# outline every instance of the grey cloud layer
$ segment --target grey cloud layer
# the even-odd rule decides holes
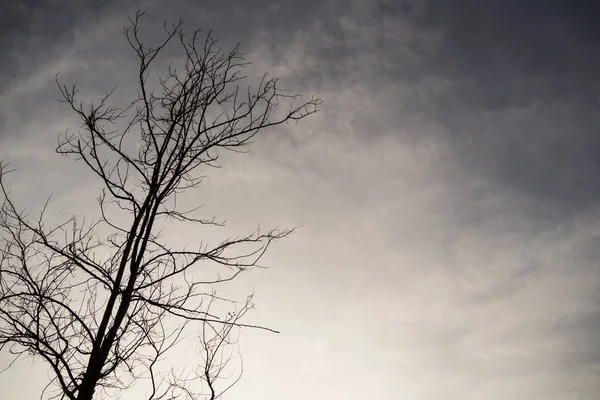
[[[311,121],[287,132],[269,132],[252,155],[232,159],[208,181],[202,200],[220,216],[243,223],[304,225],[300,233],[273,253],[274,268],[256,279],[260,313],[286,333],[279,340],[255,336],[242,347],[248,374],[236,393],[265,398],[306,398],[305,385],[316,391],[312,398],[364,398],[368,396],[390,399],[594,399],[600,374],[599,320],[598,185],[598,59],[595,19],[599,9],[551,1],[383,1],[238,1],[180,1],[147,3],[154,22],[186,14],[190,25],[211,28],[228,44],[243,40],[256,71],[275,72],[292,89],[318,93],[326,100],[324,111]],[[13,97],[20,104],[39,104],[41,114],[57,112],[45,104],[55,98],[52,72],[47,83]],[[115,25],[101,18],[92,40],[82,33],[70,42],[67,28],[51,28],[59,47],[68,50],[103,41],[102,24]],[[70,67],[76,78],[112,73],[117,81],[127,79],[106,64],[93,65],[94,54],[86,53]],[[12,115],[15,134],[26,134],[28,123]],[[26,82],[27,71],[17,75],[9,64],[4,73]],[[58,114],[49,128],[63,129]],[[118,39],[118,30],[112,30],[104,41]],[[60,57],[53,53],[39,62]],[[24,59],[37,60],[36,55],[24,55]],[[35,147],[35,139],[22,146]],[[91,91],[102,88],[94,81]],[[38,166],[52,163],[42,158]]]
[[[450,88],[424,107],[446,126],[461,156],[470,168],[483,168],[483,173],[529,195],[543,207],[547,205],[560,214],[574,212],[595,203],[600,193],[595,183],[598,179],[600,147],[596,129],[600,125],[599,104],[600,79],[597,73],[600,67],[597,37],[600,30],[595,22],[600,15],[600,7],[594,2],[530,1],[479,2],[466,0],[455,2],[431,1],[428,15],[418,22],[421,27],[441,32],[442,39],[436,54],[428,60],[429,70],[449,78]]]
[[[0,75],[0,91],[15,80],[25,77],[44,63],[58,51],[72,43],[74,39],[74,27],[92,23],[100,18],[103,12],[111,7],[114,1],[81,1],[73,2],[64,0],[49,2],[41,0],[22,1],[18,0],[8,0],[2,4],[2,12],[0,16],[0,23],[2,27],[0,34],[0,48],[2,52]]]

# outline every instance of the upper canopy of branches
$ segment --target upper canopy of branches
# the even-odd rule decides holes
[[[58,153],[73,155],[82,160],[105,181],[107,188],[114,198],[127,203],[137,212],[142,204],[135,192],[139,181],[127,181],[133,173],[140,180],[143,188],[161,201],[173,193],[198,184],[201,178],[193,173],[199,165],[212,166],[217,159],[219,149],[241,151],[261,129],[292,121],[297,121],[316,111],[322,100],[313,98],[302,102],[300,96],[288,94],[278,87],[278,79],[264,76],[255,89],[239,87],[244,78],[243,72],[248,63],[240,53],[238,46],[227,52],[217,47],[217,41],[210,32],[202,38],[198,29],[188,37],[183,30],[183,19],[170,29],[165,24],[166,39],[155,47],[146,46],[140,39],[139,21],[143,13],[138,12],[124,32],[139,61],[139,69],[137,73],[138,95],[126,109],[119,109],[109,104],[110,92],[97,103],[87,104],[77,101],[77,86],[59,85],[63,98],[81,118],[84,129],[75,134],[65,134],[59,142]],[[159,79],[157,88],[148,88],[149,69],[158,56],[171,42],[177,42],[184,55],[183,66],[179,69],[169,66],[166,76]],[[135,154],[123,147],[124,139],[132,133],[138,138],[139,149]],[[287,110],[274,117],[273,112],[283,99],[290,100]],[[123,121],[123,127],[118,130],[108,130]],[[104,154],[114,156],[109,160],[102,158]]]

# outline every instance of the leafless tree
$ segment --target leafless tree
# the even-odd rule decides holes
[[[219,221],[197,217],[197,209],[181,209],[176,196],[200,185],[207,167],[214,167],[222,150],[242,151],[262,129],[300,120],[317,111],[321,101],[315,97],[307,101],[280,90],[277,79],[265,77],[253,86],[245,84],[244,68],[248,65],[237,46],[224,52],[210,33],[203,35],[198,31],[185,35],[183,19],[172,26],[165,24],[165,40],[153,48],[145,44],[139,30],[143,12],[137,12],[123,32],[140,65],[135,75],[138,87],[136,98],[126,107],[111,106],[111,90],[97,102],[79,102],[77,85],[64,85],[57,81],[63,100],[82,121],[81,129],[60,136],[57,152],[84,164],[104,185],[98,198],[99,218],[91,222],[76,216],[61,224],[51,227],[43,216],[48,204],[35,216],[18,208],[6,184],[8,165],[0,164],[0,187],[4,198],[0,211],[0,349],[17,357],[28,355],[45,361],[54,375],[41,397],[80,400],[115,396],[138,382],[148,382],[147,399],[218,398],[224,391],[217,379],[223,379],[230,359],[224,352],[234,340],[234,327],[270,328],[242,323],[241,319],[252,306],[252,297],[237,305],[239,312],[220,316],[214,305],[233,302],[216,294],[215,285],[235,279],[239,274],[257,265],[272,242],[290,235],[291,230],[258,231],[213,244],[202,242],[175,247],[164,239],[161,222],[222,226]],[[203,363],[190,370],[160,367],[167,353],[190,331],[198,334]],[[168,45],[181,49],[184,62],[178,66],[169,66],[155,84],[150,84],[151,66]],[[222,269],[216,276],[199,278],[199,268],[209,264]]]

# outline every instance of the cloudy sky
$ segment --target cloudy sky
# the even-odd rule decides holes
[[[278,75],[285,86],[296,93],[317,94],[324,100],[323,111],[299,124],[263,133],[250,154],[226,158],[223,169],[213,172],[201,192],[206,212],[227,218],[232,235],[262,226],[303,226],[294,236],[274,247],[267,257],[270,269],[249,273],[234,287],[242,296],[254,287],[258,311],[250,318],[283,331],[278,335],[246,330],[240,338],[245,377],[224,399],[399,399],[414,400],[597,399],[600,392],[600,72],[600,6],[593,1],[527,0],[311,0],[33,1],[3,0],[0,5],[0,158],[18,169],[9,182],[26,206],[39,207],[51,193],[57,219],[72,210],[84,214],[97,193],[89,175],[53,152],[58,134],[79,124],[58,100],[55,73],[68,82],[77,80],[91,96],[119,84],[123,100],[132,88],[134,58],[127,51],[121,29],[136,6],[149,8],[145,28],[149,41],[160,36],[163,21],[186,15],[188,26],[214,30],[225,46],[241,41],[254,71]],[[34,398],[46,382],[46,372],[37,364],[25,360],[0,377],[1,398],[15,400]],[[173,232],[186,241],[194,232]]]

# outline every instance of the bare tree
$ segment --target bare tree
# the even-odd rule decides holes
[[[255,85],[240,87],[246,78],[242,73],[248,64],[237,46],[225,53],[210,33],[201,38],[200,31],[185,35],[183,19],[171,27],[165,24],[165,40],[153,48],[145,44],[139,31],[142,12],[136,12],[124,33],[140,64],[136,74],[138,96],[125,108],[110,105],[111,90],[97,102],[79,102],[77,86],[58,83],[63,100],[83,122],[78,132],[60,135],[57,152],[83,163],[104,184],[98,199],[100,219],[90,222],[75,216],[56,226],[48,226],[43,215],[47,205],[34,217],[17,207],[6,185],[7,165],[0,165],[0,185],[4,198],[0,211],[0,349],[18,358],[26,354],[45,361],[54,375],[41,397],[77,400],[88,400],[128,389],[134,382],[147,381],[147,399],[218,398],[223,391],[216,380],[223,378],[230,357],[223,353],[234,338],[232,329],[242,327],[269,328],[242,323],[241,317],[252,307],[252,297],[238,305],[238,313],[224,315],[214,312],[215,304],[232,302],[215,294],[215,285],[235,279],[239,274],[257,265],[272,242],[290,235],[291,230],[258,231],[210,245],[202,242],[174,248],[161,234],[161,221],[221,226],[219,221],[197,217],[197,209],[187,210],[179,207],[176,196],[200,185],[207,167],[214,167],[222,150],[243,151],[254,137],[265,128],[299,120],[317,111],[321,101],[315,97],[307,101],[280,90],[277,78],[264,78]],[[192,370],[160,368],[164,356],[189,332],[198,333],[203,363]],[[154,86],[149,83],[150,68],[162,51],[172,44],[181,50],[184,61],[178,68],[171,65]],[[198,278],[198,269],[209,263],[223,270],[213,277]]]

